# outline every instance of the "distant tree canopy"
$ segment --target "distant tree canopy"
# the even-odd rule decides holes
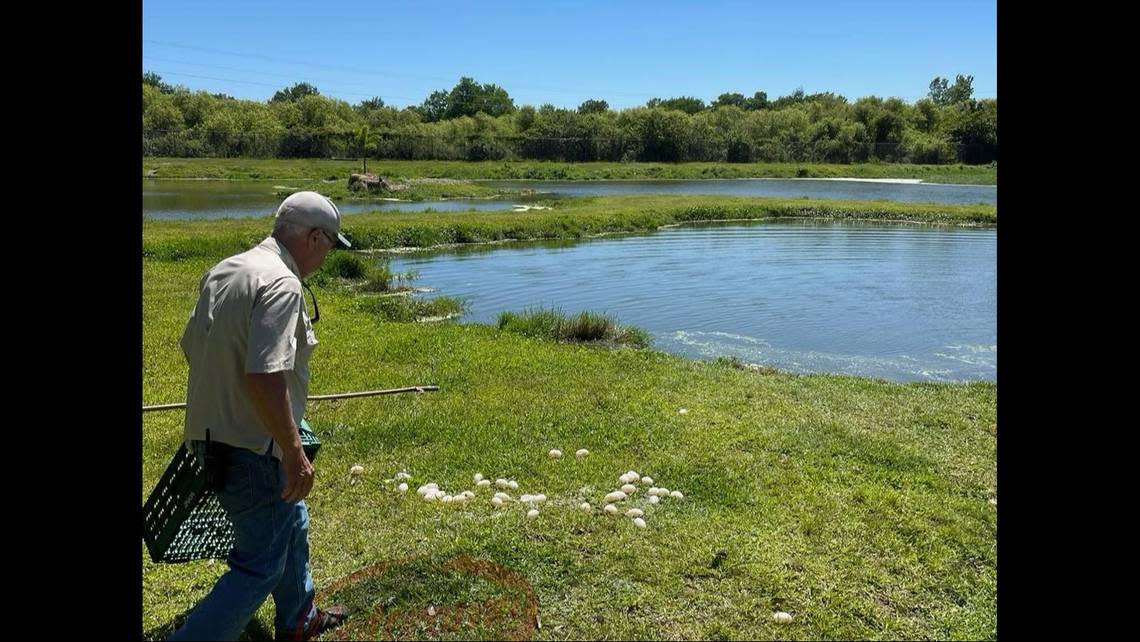
[[[948,86],[948,80],[937,76],[929,85],[929,96],[934,104],[941,106],[965,104],[972,99],[973,91],[972,85],[974,76],[957,75],[953,85]]]
[[[162,81],[160,76],[154,72],[144,72],[142,79],[143,84],[146,85],[157,88],[162,93],[170,94],[175,92],[175,88]]]
[[[305,82],[295,84],[291,87],[276,92],[269,102],[296,102],[308,96],[319,96],[320,93],[315,86]]]
[[[379,110],[385,106],[384,101],[379,97],[374,97],[370,99],[361,101],[356,107],[358,112],[367,114],[372,111]]]
[[[433,122],[464,117],[472,117],[479,113],[495,117],[513,113],[516,109],[513,101],[505,89],[493,84],[479,84],[471,77],[462,77],[458,83],[449,91],[440,90],[432,92],[419,108],[424,121]]]
[[[705,105],[703,100],[693,97],[681,97],[664,100],[656,98],[652,99],[647,103],[647,107],[682,111],[691,115],[699,112],[705,109]]]
[[[607,101],[603,100],[589,99],[580,104],[577,111],[581,114],[596,113],[602,113],[610,110]]]
[[[989,163],[997,159],[997,99],[973,99],[973,77],[958,75],[953,83],[938,76],[930,82],[928,96],[910,104],[900,99],[865,96],[852,101],[831,92],[807,94],[801,88],[770,101],[765,91],[722,93],[709,103],[692,96],[650,99],[644,106],[615,111],[604,99],[590,98],[571,110],[549,104],[517,106],[505,88],[463,76],[450,90],[433,90],[422,103],[397,110],[377,95],[354,105],[322,94],[316,87],[303,81],[277,91],[268,101],[243,100],[167,84],[156,72],[143,73],[143,155],[186,156],[328,157],[495,160],[506,159],[643,161],[812,162],[850,163],[872,161],[927,163]]]

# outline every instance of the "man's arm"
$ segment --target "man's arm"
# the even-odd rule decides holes
[[[264,425],[282,451],[282,465],[286,474],[286,481],[282,496],[286,501],[299,501],[308,495],[313,485],[313,468],[302,448],[296,420],[292,414],[285,372],[293,369],[296,353],[296,331],[303,309],[302,286],[297,278],[282,277],[262,288],[251,311],[245,369],[245,377],[251,398]]]
[[[246,373],[245,378],[250,394],[260,418],[283,453],[282,462],[286,475],[286,481],[282,496],[286,501],[295,502],[302,500],[311,492],[314,479],[314,470],[302,448],[299,430],[293,418],[285,376],[283,372],[266,373]]]

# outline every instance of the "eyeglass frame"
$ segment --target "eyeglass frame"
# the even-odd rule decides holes
[[[302,285],[309,294],[312,299],[314,310],[314,315],[310,319],[310,323],[314,324],[319,321],[319,309],[315,295],[309,286],[309,285],[302,281]]]
[[[332,236],[328,231],[321,227],[315,227],[311,229],[319,230],[324,235],[326,239],[330,241],[331,249],[335,249],[338,244],[337,239]]]

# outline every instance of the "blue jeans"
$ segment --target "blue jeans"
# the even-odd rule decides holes
[[[276,612],[274,625],[277,631],[303,631],[315,614],[314,587],[309,566],[308,529],[309,518],[305,502],[289,503],[280,498],[285,480],[283,468],[272,454],[260,454],[241,448],[232,448],[228,458],[224,490],[218,494],[220,503],[233,525],[236,538],[234,547],[227,559],[229,570],[219,578],[211,591],[194,609],[182,626],[168,639],[172,640],[236,640],[267,596],[273,595]],[[204,442],[193,442],[193,451],[200,463],[204,461]]]

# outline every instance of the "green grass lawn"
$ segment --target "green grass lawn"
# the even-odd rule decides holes
[[[840,164],[793,163],[724,163],[702,162],[680,163],[597,162],[577,163],[539,161],[425,161],[369,160],[368,172],[386,177],[411,178],[581,180],[621,179],[791,178],[915,178],[934,183],[997,185],[997,165],[929,165],[874,163]],[[174,158],[152,157],[142,160],[142,176],[157,178],[278,179],[334,179],[347,181],[349,174],[362,171],[360,160],[215,158]]]
[[[323,442],[310,506],[312,571],[319,593],[357,606],[351,637],[443,638],[508,637],[519,629],[538,639],[994,639],[996,635],[996,464],[996,386],[992,384],[899,384],[855,377],[754,372],[723,362],[698,362],[652,350],[610,349],[527,337],[488,325],[393,323],[362,310],[347,288],[316,286],[321,309],[311,395],[434,383],[440,392],[309,403],[308,420]],[[144,226],[144,360],[143,399],[146,404],[184,401],[187,369],[177,341],[194,302],[197,281],[214,262],[269,232],[266,221],[147,222]],[[153,565],[140,541],[144,586],[143,630],[148,639],[162,638],[225,570],[223,562]],[[179,445],[183,412],[144,413],[143,502]],[[603,497],[630,468],[685,496],[649,505],[644,487],[620,506],[644,509],[647,529],[601,511]],[[534,520],[517,501],[497,510],[489,501],[494,489],[475,489],[473,474],[517,479],[520,493],[544,493],[549,499]],[[588,202],[581,216],[653,218],[693,210],[614,199]],[[373,238],[368,231],[438,220],[431,215],[346,215],[354,240]],[[495,563],[525,581],[525,589],[447,567],[458,555]],[[431,481],[452,492],[473,489],[477,497],[463,505],[424,502],[414,489]],[[261,639],[272,634],[272,600],[261,608],[246,636]],[[346,587],[336,584],[361,568],[394,561],[388,571]],[[524,629],[524,592],[533,592],[542,628]],[[402,469],[413,475],[407,495],[386,480]],[[467,213],[492,226],[506,225],[508,215]],[[563,219],[548,213],[527,213],[546,226]],[[777,609],[793,614],[789,625],[772,622]],[[726,212],[758,207],[729,199]],[[441,625],[439,619],[458,610],[466,616]],[[366,469],[358,479],[348,473],[354,463]],[[560,460],[547,457],[553,447],[566,453]],[[584,460],[573,457],[579,447],[591,451]],[[374,612],[380,628],[367,630]]]

